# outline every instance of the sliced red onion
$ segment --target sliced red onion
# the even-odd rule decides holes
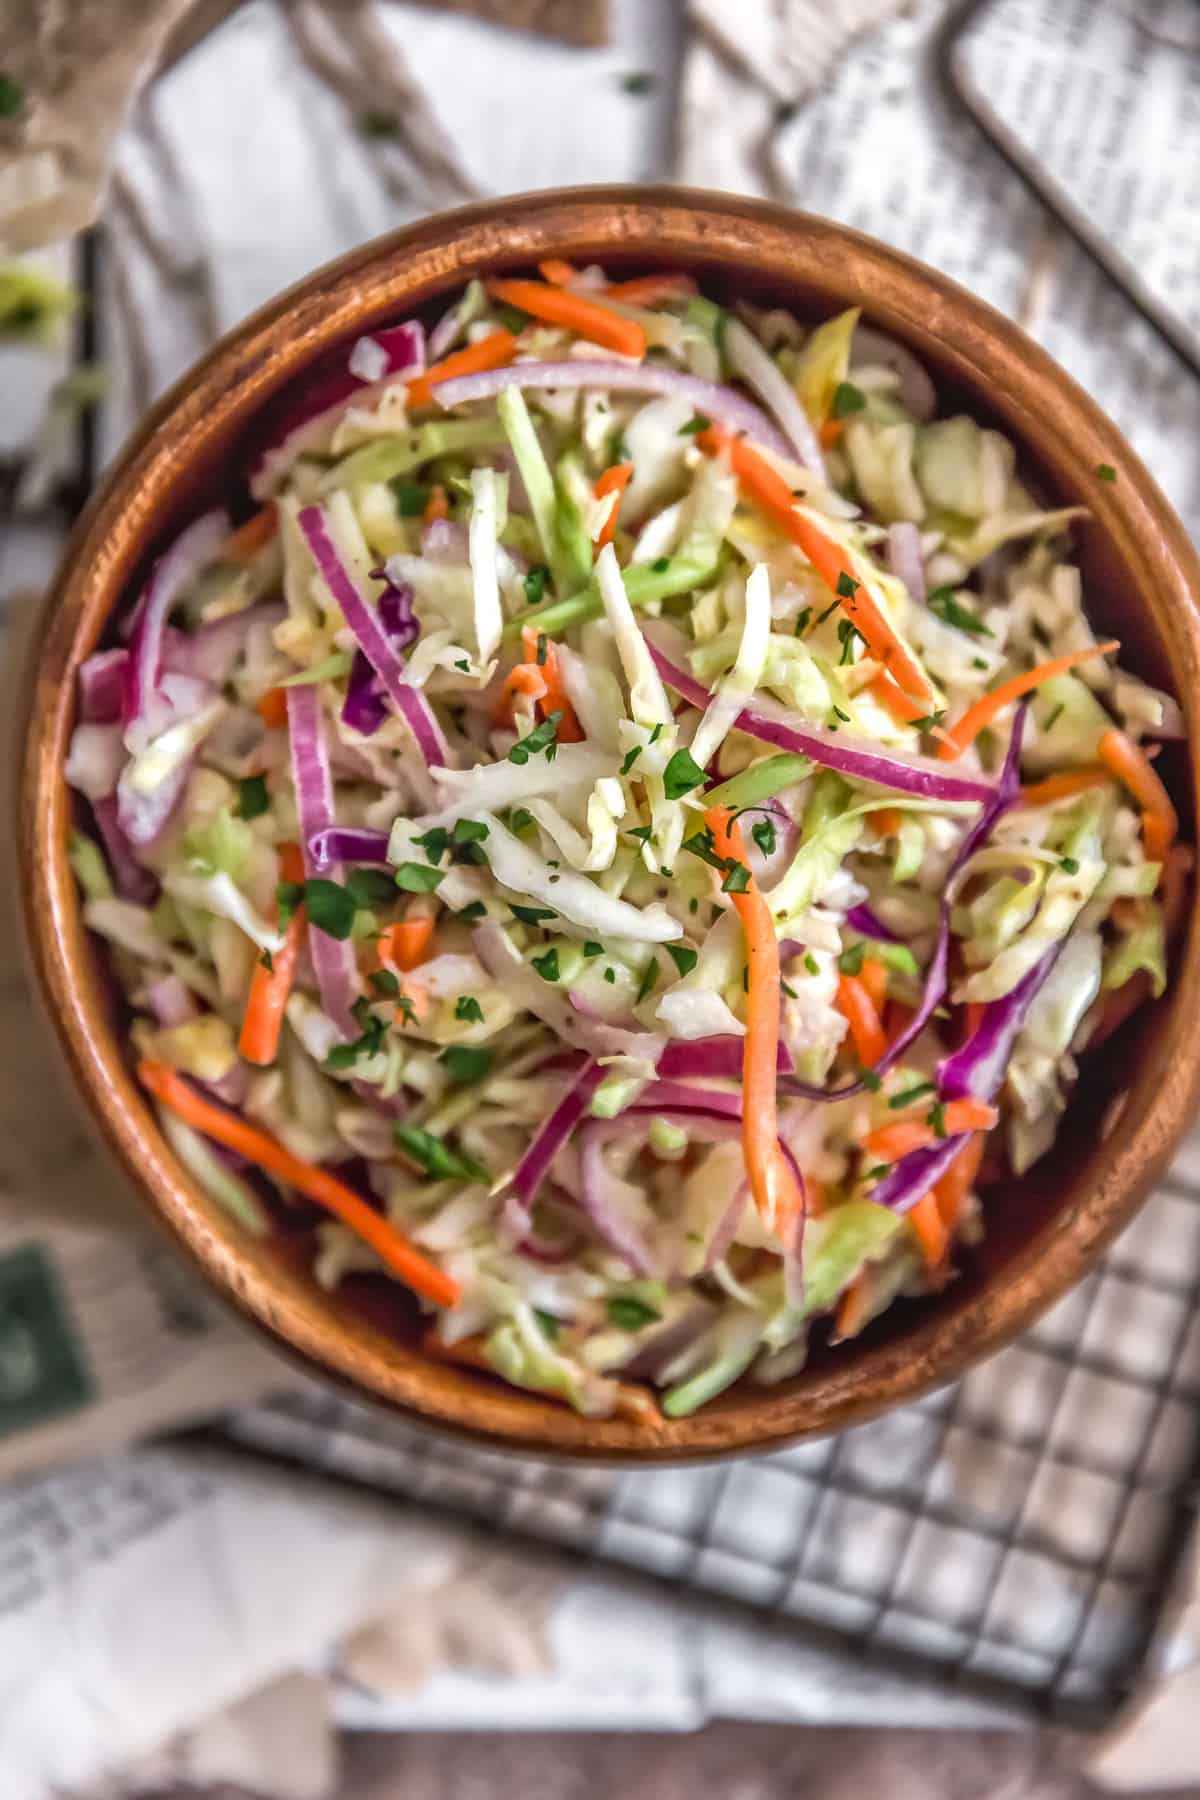
[[[885,748],[872,741],[810,725],[796,725],[785,711],[759,699],[753,706],[741,709],[735,722],[737,729],[778,748],[804,754],[813,761],[853,779],[870,782],[926,799],[988,803],[996,797],[996,784],[984,776],[948,775],[946,763]],[[662,679],[692,705],[703,711],[713,696],[664,646],[667,632],[660,626],[654,636],[644,633],[653,661]],[[683,641],[672,634],[671,651]]]
[[[302,380],[290,385],[260,419],[256,448],[250,453],[250,486],[254,498],[265,500],[277,491],[297,457],[324,434],[335,422],[349,400],[370,400],[381,381],[368,383],[352,372],[345,348],[337,348],[310,366]],[[414,321],[373,333],[373,341],[383,344],[389,360],[382,382],[424,370],[424,327]]]
[[[881,921],[867,904],[861,903],[850,908],[846,915],[846,924],[860,935],[883,942],[896,943],[901,941],[896,934]]]
[[[192,995],[177,975],[172,973],[158,977],[147,986],[147,999],[160,1026],[170,1028],[189,1022],[198,1016],[199,1009]]]
[[[671,1040],[666,1044],[657,1066],[657,1073],[665,1080],[700,1078],[720,1078],[741,1080],[744,1052],[744,1040],[734,1036],[716,1036],[692,1041]],[[793,1059],[781,1039],[777,1046],[777,1067],[781,1072],[791,1073]]]
[[[649,1129],[646,1119],[634,1121],[626,1119],[596,1120],[584,1125],[579,1134],[581,1207],[600,1239],[638,1275],[653,1276],[659,1273],[655,1256],[639,1229],[626,1214],[627,1195],[638,1190],[608,1169],[603,1148],[615,1137],[627,1135],[632,1125],[641,1136]]]
[[[405,681],[403,660],[392,644],[377,611],[362,598],[344,566],[328,530],[324,509],[314,505],[301,509],[297,521],[319,571],[343,615],[348,626],[413,735],[427,764],[441,766],[449,762],[449,752],[443,733],[424,695]]]
[[[129,650],[119,647],[95,653],[84,661],[79,670],[79,715],[82,721],[92,723],[113,723],[121,718],[126,668],[129,660]]]
[[[432,391],[442,409],[493,397],[509,387],[552,389],[597,389],[682,396],[701,414],[792,462],[796,451],[769,418],[751,401],[731,387],[686,374],[664,364],[647,361],[637,365],[588,359],[550,363],[518,362],[507,367],[451,379],[437,384]]]
[[[139,862],[118,818],[118,804],[114,795],[92,802],[92,810],[117,892],[123,898],[141,905],[151,905],[159,893],[159,884],[153,873]]]
[[[215,560],[230,531],[228,515],[222,510],[213,510],[192,522],[153,566],[142,597],[138,618],[129,640],[128,659],[124,667],[122,714],[127,749],[135,754],[144,749],[166,722],[158,699],[164,634],[171,608],[196,575]]]
[[[888,530],[887,547],[888,564],[892,573],[904,586],[913,602],[921,606],[925,602],[927,590],[920,532],[915,523],[901,521],[891,525]]]
[[[423,327],[417,322],[384,329],[358,339],[353,347],[347,365],[350,373],[363,383],[370,384],[380,381],[390,374],[418,375],[424,371],[425,364]]]
[[[557,1105],[535,1135],[514,1171],[512,1182],[512,1190],[526,1210],[526,1230],[528,1226],[528,1213],[554,1160],[588,1110],[592,1097],[605,1078],[606,1070],[595,1058],[589,1058]]]
[[[757,393],[781,427],[795,457],[824,483],[828,477],[816,434],[793,389],[774,360],[742,321],[730,315],[727,319],[723,339],[723,347],[735,372]]]
[[[853,335],[849,360],[851,369],[865,365],[881,366],[891,370],[900,377],[900,398],[906,409],[915,419],[924,422],[933,418],[937,409],[937,397],[933,382],[923,365],[906,346],[871,326],[860,323],[856,327]]]
[[[317,872],[323,875],[336,864],[347,863],[360,865],[387,866],[388,833],[367,828],[347,827],[334,827],[316,833],[308,842],[308,850]]]
[[[1001,1086],[1016,1041],[1035,998],[1056,963],[1065,940],[1061,940],[1050,949],[1008,995],[985,1004],[977,1027],[960,1047],[940,1062],[937,1072],[939,1096],[948,1101],[963,1098],[991,1101]]]
[[[965,1135],[957,1135],[910,1153],[899,1160],[888,1174],[869,1192],[871,1201],[900,1213],[909,1212],[948,1170],[966,1141]]]
[[[741,1092],[691,1084],[667,1079],[659,1079],[647,1086],[638,1096],[629,1112],[697,1112],[741,1121],[743,1110]]]
[[[372,736],[388,717],[385,689],[367,657],[360,648],[355,654],[348,679],[346,696],[341,715],[342,723],[362,736]],[[402,651],[419,636],[419,627],[413,608],[413,594],[410,586],[391,582],[384,569],[372,570],[373,578],[384,580],[387,584],[377,603],[379,620],[395,650]]]
[[[1018,708],[999,782],[992,796],[964,836],[947,876],[940,905],[937,940],[925,976],[921,1001],[912,1019],[880,1058],[873,1071],[877,1077],[894,1065],[922,1032],[945,995],[950,941],[951,896],[957,875],[988,836],[999,816],[1016,802],[1020,794],[1020,753],[1028,710],[1027,702]],[[841,1100],[863,1091],[864,1084],[861,1079],[834,1090],[826,1090],[785,1075],[779,1085],[790,1096],[819,1100]]]
[[[287,688],[288,725],[293,779],[306,874],[311,877],[318,872],[310,847],[313,838],[334,828],[334,807],[332,774],[324,740],[320,696],[317,686],[310,684]],[[350,942],[338,940],[310,924],[307,939],[324,1011],[347,1041],[360,1035],[350,1009],[357,995],[357,975],[354,955]],[[334,863],[319,871],[330,879],[340,879],[341,865]]]
[[[168,626],[163,635],[161,666],[164,670],[203,680],[219,687],[228,679],[245,650],[248,634],[257,625],[273,627],[287,617],[286,606],[277,602],[264,602],[201,627],[193,633],[184,633]]]
[[[709,1273],[728,1253],[734,1241],[739,1224],[751,1193],[749,1179],[745,1178],[737,1186],[728,1206],[718,1221],[705,1251],[702,1267],[704,1273]]]

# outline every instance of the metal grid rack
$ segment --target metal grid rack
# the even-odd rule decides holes
[[[856,1654],[907,1666],[1076,1724],[1102,1724],[1135,1685],[1188,1539],[1200,1473],[1200,1275],[1181,1281],[1178,1270],[1200,1270],[1200,1180],[1190,1176],[1186,1166],[1166,1183],[1100,1269],[1021,1341],[949,1390],[874,1423],[764,1459],[716,1467],[626,1473],[519,1461],[456,1445],[342,1399],[309,1392],[236,1414],[222,1433],[238,1445],[479,1519],[495,1530],[529,1536],[743,1604]]]

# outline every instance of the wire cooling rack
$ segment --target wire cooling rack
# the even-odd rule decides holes
[[[497,1530],[531,1537],[741,1603],[861,1655],[938,1673],[970,1690],[1020,1700],[1066,1723],[1103,1724],[1136,1684],[1193,1525],[1200,1465],[1200,1154],[1198,1132],[1147,1207],[1096,1272],[1020,1341],[949,1389],[864,1427],[762,1459],[715,1467],[621,1472],[520,1461],[461,1446],[332,1395],[306,1393],[238,1412],[222,1433],[241,1446],[470,1516]]]

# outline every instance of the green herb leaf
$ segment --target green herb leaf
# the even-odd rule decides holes
[[[916,1084],[890,1097],[887,1104],[890,1110],[898,1110],[935,1091],[935,1084],[930,1081],[924,1081]]]
[[[709,429],[711,425],[711,420],[703,414],[696,414],[683,425],[679,429],[678,435],[697,435]]]
[[[396,1141],[401,1150],[433,1179],[459,1179],[487,1184],[491,1179],[488,1170],[473,1158],[459,1151],[454,1151],[440,1138],[415,1126],[398,1125],[394,1128]]]
[[[633,767],[642,752],[642,746],[638,745],[630,749],[626,754],[621,765],[620,772],[622,776],[627,775]]]
[[[654,561],[651,565],[652,571],[659,574],[664,573],[669,569],[671,560],[669,556],[662,556]]]
[[[559,957],[557,947],[552,946],[542,954],[531,958],[532,965],[546,982],[557,982],[560,977]]]
[[[304,884],[285,881],[277,884],[276,895],[278,911],[278,930],[285,930],[296,910],[303,902],[305,897]]]
[[[250,820],[267,812],[270,804],[265,776],[261,774],[240,779],[238,783],[238,798],[235,809],[236,816],[244,820]]]
[[[865,955],[866,947],[864,942],[860,941],[844,949],[838,959],[838,966],[841,973],[852,976],[860,975]]]
[[[664,728],[662,721],[655,724],[650,733],[648,741],[650,745],[656,743]]]
[[[549,760],[553,760],[557,752],[557,731],[563,715],[561,709],[555,709],[522,740],[518,741],[508,752],[508,759],[521,767],[528,762],[532,755],[544,752]]]
[[[434,892],[444,877],[444,871],[425,865],[407,862],[398,866],[394,872],[395,885],[405,891],[420,893]]]
[[[1076,858],[1069,856],[1063,856],[1059,862],[1059,866],[1066,874],[1073,875],[1079,874],[1080,864]]]
[[[521,922],[535,927],[545,921],[553,919],[558,916],[554,909],[528,906],[510,902],[510,912]]]
[[[485,903],[479,899],[469,903],[456,914],[457,919],[463,923],[473,923],[487,916],[487,908]]]
[[[804,965],[808,973],[813,976],[817,976],[820,972],[820,966],[817,960],[811,951],[806,951],[804,958]]]
[[[387,998],[396,998],[400,992],[400,986],[398,978],[394,971],[386,969],[381,969],[371,973],[368,978],[373,989],[380,995]]]
[[[643,973],[636,996],[635,1004],[639,1003],[648,996],[655,986],[658,978],[659,973],[657,959],[652,957],[648,963]]]
[[[878,1092],[882,1086],[882,1079],[873,1069],[863,1068],[860,1075],[863,1086],[870,1092]]]
[[[526,808],[518,807],[511,810],[509,817],[509,828],[513,833],[518,835],[529,829],[535,822],[533,816]]]
[[[815,622],[814,629],[818,627],[822,624],[839,608],[840,603],[836,598],[829,606],[825,608],[817,618]]]
[[[311,878],[304,883],[304,899],[310,924],[333,938],[343,941],[349,938],[352,932],[357,904],[349,889],[336,882],[322,878]]]
[[[352,871],[347,878],[345,885],[359,910],[371,910],[382,906],[395,899],[395,884],[390,874],[383,870],[371,868],[359,868]]]
[[[455,1010],[455,1019],[462,1022],[484,1022],[484,1013],[478,1000],[472,996],[460,995],[456,1001]]]
[[[395,502],[397,511],[401,517],[417,517],[423,514],[429,498],[429,489],[421,484],[412,482],[402,478],[395,478],[389,483]]]
[[[977,615],[961,605],[956,599],[954,590],[949,587],[938,587],[927,595],[927,606],[947,624],[974,635],[991,637],[995,634]]]
[[[652,835],[652,827],[647,825],[628,829],[627,835],[633,838],[641,844],[647,843]]]
[[[811,616],[812,610],[810,606],[805,606],[797,615],[794,630],[794,636],[798,638],[802,636],[807,629]]]
[[[720,872],[724,872],[726,865],[725,859],[718,856],[715,851],[715,839],[711,829],[707,827],[683,841],[681,848],[698,857]]]
[[[542,1309],[534,1308],[534,1315],[543,1333],[551,1342],[555,1342],[560,1334],[562,1323],[556,1316]]]
[[[666,797],[673,800],[680,798],[702,784],[705,779],[704,771],[698,767],[687,748],[682,748],[675,751],[666,765],[663,778]]]
[[[410,996],[401,992],[397,1001],[397,1014],[400,1020],[402,1029],[408,1025],[417,1023],[415,1005]]]
[[[472,1085],[484,1079],[492,1068],[493,1054],[488,1048],[459,1045],[449,1046],[438,1058],[446,1068],[452,1080],[463,1085]]]
[[[752,838],[765,857],[773,855],[776,849],[777,837],[775,824],[771,818],[763,817],[751,829]]]
[[[838,575],[835,591],[840,598],[851,599],[857,592],[861,584],[843,570]]]
[[[260,965],[269,973],[274,973],[274,967],[273,956],[270,950],[264,949],[261,953],[259,960]]]
[[[543,600],[549,575],[548,568],[544,565],[535,565],[525,574],[523,586],[526,601],[529,606],[536,606]]]
[[[750,873],[746,865],[735,859],[729,859],[727,863],[727,872],[722,882],[722,891],[731,895],[748,891],[750,880]]]
[[[434,827],[412,840],[424,850],[430,864],[438,864],[450,848],[451,838],[449,830],[444,827]]]
[[[832,399],[831,414],[834,419],[843,419],[862,411],[866,405],[866,397],[860,389],[849,381],[841,381],[836,387]]]
[[[487,838],[489,829],[487,825],[481,821],[463,818],[458,820],[453,828],[452,839],[454,844],[459,846],[483,841]]]
[[[603,954],[603,947],[600,943],[588,940],[582,945],[582,953],[586,960]]]
[[[616,975],[615,970],[611,967],[607,967],[604,971],[604,978],[607,983],[612,984],[616,982]]]
[[[607,1313],[610,1323],[620,1329],[633,1332],[661,1319],[661,1313],[632,1295],[618,1295],[610,1298],[607,1303]]]
[[[929,1123],[938,1139],[946,1138],[945,1104],[939,1102],[930,1108]]]
[[[674,963],[680,975],[685,977],[696,966],[698,959],[697,951],[689,947],[672,944],[668,944],[664,947]]]

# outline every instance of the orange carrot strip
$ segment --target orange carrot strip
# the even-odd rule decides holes
[[[276,509],[273,503],[262,508],[231,533],[222,546],[220,560],[228,562],[246,563],[250,561],[258,551],[274,538],[278,529],[278,521]]]
[[[601,473],[595,484],[593,492],[596,499],[600,500],[610,494],[615,494],[617,498],[604,524],[593,540],[594,546],[597,553],[613,540],[622,496],[633,472],[633,463],[627,462],[613,465]]]
[[[1028,807],[1041,806],[1074,796],[1098,786],[1106,784],[1112,779],[1110,772],[1101,765],[1089,765],[1051,776],[1041,781],[1023,786],[1021,790],[1021,805]]]
[[[820,426],[818,430],[818,439],[822,448],[831,448],[838,442],[845,430],[845,420],[841,419],[827,418]]]
[[[513,700],[517,694],[523,694],[536,702],[543,699],[548,689],[543,670],[534,663],[523,662],[516,665],[505,678],[497,699],[494,715],[497,722],[510,722],[513,716]]]
[[[430,1261],[369,1204],[328,1171],[295,1156],[277,1140],[204,1097],[166,1065],[145,1058],[138,1064],[138,1077],[144,1087],[195,1130],[233,1150],[325,1208],[369,1245],[392,1272],[418,1293],[444,1308],[456,1306],[461,1296],[459,1285]]]
[[[647,350],[645,329],[634,320],[627,319],[602,303],[582,295],[529,280],[501,279],[487,283],[491,296],[544,322],[572,331],[615,352],[640,360]]]
[[[263,693],[255,703],[259,715],[270,728],[281,728],[287,725],[287,703],[286,690],[281,687],[275,687]]]
[[[942,1219],[935,1192],[931,1191],[922,1197],[910,1211],[908,1215],[916,1236],[927,1268],[931,1273],[940,1270],[945,1260],[948,1246],[948,1234]]]
[[[881,962],[868,957],[864,959],[859,972],[859,981],[875,1009],[877,1015],[882,1016],[885,1003],[888,978],[886,966]]]
[[[698,446],[713,456],[725,449],[742,488],[803,552],[833,593],[839,598],[842,609],[864,638],[872,655],[882,662],[905,693],[926,698],[931,692],[927,679],[865,587],[854,575],[845,551],[817,525],[796,510],[793,496],[784,479],[760,453],[742,439],[733,437],[712,424],[696,437]],[[849,591],[839,592],[839,584]]]
[[[898,1160],[909,1153],[938,1141],[938,1134],[926,1120],[913,1117],[879,1127],[865,1135],[862,1141],[863,1148],[873,1155],[888,1161]],[[970,1099],[948,1102],[943,1109],[944,1136],[951,1137],[974,1131],[988,1131],[996,1124],[998,1116],[995,1108],[985,1103]]]
[[[408,383],[405,391],[409,408],[429,407],[433,404],[432,387],[443,381],[504,366],[512,361],[517,345],[513,333],[501,328],[487,336],[451,354]]]
[[[876,836],[883,837],[895,834],[901,829],[902,816],[898,810],[891,807],[881,806],[866,817],[868,826]]]
[[[605,289],[606,297],[623,303],[648,307],[672,299],[690,297],[698,292],[697,285],[691,276],[681,271],[675,271],[647,275],[612,284]]]
[[[859,1059],[864,1067],[873,1067],[886,1051],[887,1043],[878,1012],[860,978],[849,975],[839,975],[836,1005],[838,1009],[848,1021],[851,1039]]]
[[[403,972],[410,972],[426,960],[433,941],[435,928],[433,917],[419,915],[396,922],[382,930],[377,941],[378,952],[381,960],[390,963]]]
[[[1005,707],[1033,691],[1045,681],[1099,655],[1111,653],[1119,649],[1119,641],[1109,641],[1059,656],[1013,677],[981,696],[949,730],[939,747],[938,754],[944,760],[956,758]]]
[[[538,698],[542,718],[557,710],[561,715],[557,731],[557,740],[562,743],[577,743],[583,740],[584,734],[567,691],[556,646],[552,640],[545,638],[542,663],[538,662],[539,641],[545,636],[530,625],[522,628],[522,642],[527,666],[536,669],[544,684],[544,694]]]
[[[305,933],[304,907],[295,908],[288,922],[283,946],[272,954],[269,967],[260,956],[255,963],[239,1039],[239,1053],[245,1060],[261,1067],[275,1062],[286,1004],[294,981],[295,971]],[[304,881],[303,857],[298,846],[288,843],[279,848],[280,878],[292,884]]]
[[[545,281],[554,286],[562,287],[577,279],[578,272],[573,265],[562,259],[550,258],[540,262],[537,268]]]
[[[449,514],[449,502],[445,487],[436,483],[431,490],[422,515],[423,524],[427,525],[447,518]]]
[[[986,1134],[978,1131],[969,1137],[950,1166],[934,1186],[933,1190],[942,1222],[949,1237],[953,1237],[976,1179],[986,1145]]]
[[[776,1081],[781,995],[781,980],[778,946],[773,917],[752,875],[745,890],[729,895],[743,928],[747,961],[746,1032],[743,1055],[743,1146],[747,1173],[758,1212],[767,1225],[785,1235],[804,1217],[804,1198],[778,1142]],[[712,836],[715,854],[745,864],[745,849],[741,829],[731,808],[711,807],[703,815]]]
[[[1149,861],[1162,863],[1178,833],[1178,817],[1167,790],[1146,756],[1125,733],[1113,728],[1102,734],[1098,747],[1100,757],[1105,766],[1130,792],[1142,808],[1142,824],[1145,853]]]
[[[861,1274],[851,1282],[842,1295],[835,1317],[835,1329],[839,1339],[849,1339],[858,1335],[865,1323],[867,1292],[867,1278]]]

